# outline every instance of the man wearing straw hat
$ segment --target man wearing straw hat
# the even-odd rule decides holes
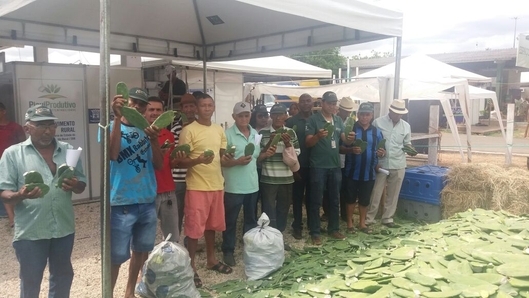
[[[406,157],[402,148],[406,145],[411,146],[411,132],[410,125],[405,121],[401,119],[403,115],[408,113],[404,100],[400,99],[395,99],[389,108],[389,113],[374,120],[373,125],[382,132],[382,134],[386,140],[385,148],[386,152],[384,156],[380,156],[378,164],[389,172],[389,176],[381,172],[377,173],[368,211],[365,224],[369,225],[374,223],[384,189],[387,183],[386,196],[382,218],[382,224],[390,228],[397,227],[393,221],[393,217],[397,208],[398,198],[405,173],[406,163]]]

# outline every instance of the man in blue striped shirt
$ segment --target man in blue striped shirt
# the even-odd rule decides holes
[[[360,217],[359,224],[359,228],[362,232],[370,234],[371,230],[366,226],[365,221],[371,194],[375,181],[378,158],[385,154],[384,149],[377,149],[378,144],[383,138],[382,133],[370,123],[373,120],[374,108],[371,103],[362,103],[358,110],[358,120],[354,125],[353,129],[357,140],[361,140],[368,143],[363,152],[361,147],[352,145],[340,148],[346,155],[345,175],[347,180],[346,185],[347,221],[347,229],[348,233],[354,233],[353,220],[353,214],[354,204],[358,202]]]

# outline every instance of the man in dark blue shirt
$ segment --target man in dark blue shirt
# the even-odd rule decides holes
[[[354,125],[353,129],[357,140],[361,140],[368,143],[364,151],[358,146],[346,146],[346,162],[345,169],[347,196],[347,231],[350,233],[354,232],[353,221],[353,213],[354,205],[357,201],[360,215],[359,226],[360,231],[370,234],[371,230],[366,226],[365,221],[370,199],[376,176],[375,172],[377,169],[378,157],[382,157],[385,153],[384,149],[377,149],[378,144],[383,138],[381,132],[375,127],[371,125],[374,112],[374,106],[370,103],[362,103],[358,110],[358,120]]]

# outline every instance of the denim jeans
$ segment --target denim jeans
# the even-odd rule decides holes
[[[237,194],[224,192],[224,197],[225,219],[226,225],[226,229],[222,234],[223,239],[222,248],[223,253],[233,253],[235,248],[236,240],[236,231],[237,219],[240,212],[241,206],[243,206],[244,221],[243,222],[243,234],[249,230],[257,226],[256,211],[258,192],[247,194]]]
[[[292,197],[292,184],[275,184],[261,183],[260,188],[262,196],[262,212],[266,213],[270,220],[270,226],[275,228],[282,232],[286,229],[289,210]]]
[[[309,226],[310,218],[309,210],[310,210],[309,204],[310,184],[310,169],[307,167],[301,167],[298,172],[301,177],[301,181],[295,181],[293,185],[293,193],[292,197],[293,201],[293,212],[294,220],[291,227],[295,230],[302,230],[303,226],[302,217],[302,212],[303,202],[305,202],[305,207],[307,215],[307,227]]]
[[[157,226],[157,220],[156,205],[153,201],[152,203],[138,204],[115,206],[111,206],[111,260],[112,264],[118,265],[127,261],[130,257],[130,251],[141,252],[149,252],[153,249],[155,241]]]
[[[310,201],[310,220],[309,224],[311,236],[319,236],[321,227],[320,222],[320,209],[322,205],[322,200],[325,187],[328,192],[328,206],[329,210],[328,219],[328,225],[327,232],[330,234],[339,230],[339,201],[342,178],[342,173],[340,168],[332,168],[328,169],[322,168],[310,168],[310,175],[311,188]]]
[[[20,277],[21,281],[20,288],[20,298],[38,298],[44,270],[49,261],[49,298],[64,298],[70,296],[70,290],[74,274],[71,262],[71,255],[74,243],[74,234],[69,235],[61,238],[57,238],[37,240],[19,240],[12,243],[20,266]]]

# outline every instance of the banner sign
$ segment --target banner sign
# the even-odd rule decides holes
[[[26,79],[18,78],[19,94],[19,98],[21,106],[21,111],[25,112],[30,107],[38,105],[42,105],[51,109],[54,114],[58,119],[57,121],[56,139],[69,143],[76,148],[79,147],[86,148],[84,142],[85,137],[84,108],[82,98],[83,80],[54,80]]]
[[[529,68],[529,34],[520,34],[518,38],[518,45],[516,61],[516,66],[519,67]]]

